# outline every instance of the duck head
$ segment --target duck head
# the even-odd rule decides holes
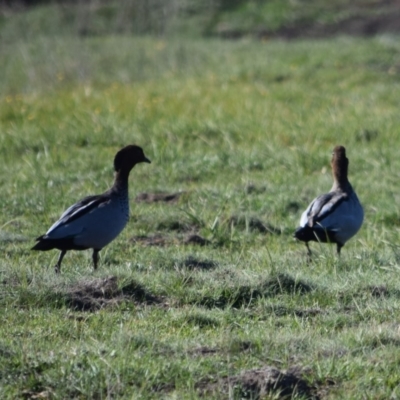
[[[129,173],[132,168],[137,164],[142,162],[151,163],[151,162],[144,154],[142,148],[136,145],[128,145],[117,152],[114,159],[114,168],[116,172],[122,171]]]

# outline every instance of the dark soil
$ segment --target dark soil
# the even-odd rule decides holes
[[[144,202],[148,203],[161,202],[177,202],[182,195],[187,192],[178,192],[174,193],[160,192],[149,193],[143,192],[145,193],[140,193],[135,199],[136,202]]]
[[[273,394],[278,395],[280,399],[290,399],[298,396],[302,396],[302,398],[318,400],[317,388],[309,384],[303,377],[304,371],[298,367],[293,367],[286,370],[280,370],[274,367],[266,366],[262,368],[244,371],[238,375],[234,376],[223,377],[217,381],[203,380],[198,382],[196,386],[200,393],[205,397],[216,394],[227,396],[232,393],[234,398],[242,398],[261,399]]]
[[[153,305],[162,303],[162,299],[152,294],[140,284],[134,281],[129,282],[124,286],[120,288],[118,285],[118,280],[116,276],[83,281],[76,284],[68,290],[65,296],[66,304],[72,309],[80,311],[95,311],[104,307],[125,302],[133,302],[139,304]]]
[[[204,238],[199,235],[194,233],[190,233],[184,238],[182,243],[186,245],[193,245],[204,246],[209,245],[212,243],[210,241]]]

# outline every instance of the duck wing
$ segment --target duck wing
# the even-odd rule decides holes
[[[70,224],[73,222],[84,216],[92,211],[97,208],[108,203],[110,199],[109,195],[106,193],[102,195],[87,196],[78,202],[69,207],[61,216],[58,221],[55,222],[46,233],[44,236],[54,236],[57,230],[68,227],[68,236],[70,237],[80,233],[83,227],[78,223],[74,224]],[[65,229],[61,229],[64,233],[65,233]]]
[[[311,227],[320,222],[329,216],[345,201],[349,199],[348,194],[344,192],[331,192],[317,197],[309,206],[303,215],[301,219],[305,222],[303,226],[307,225]]]

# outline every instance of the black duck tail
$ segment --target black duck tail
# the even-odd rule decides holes
[[[316,240],[314,229],[308,226],[304,226],[306,227],[298,227],[294,233],[294,238],[301,241],[307,242],[311,241]]]
[[[62,251],[75,250],[86,250],[88,247],[76,245],[73,237],[61,238],[49,238],[44,235],[37,238],[38,243],[30,249],[32,250],[47,251],[53,249],[58,249]]]
[[[37,238],[36,239],[38,242],[30,249],[33,250],[45,251],[50,250],[56,248],[55,244],[53,240],[46,239],[45,240],[44,235]]]
[[[297,228],[294,234],[294,237],[299,240],[304,242],[315,241],[326,243],[338,243],[336,239],[336,231],[332,230],[324,229],[322,227],[318,227],[314,226],[313,228],[306,226]]]

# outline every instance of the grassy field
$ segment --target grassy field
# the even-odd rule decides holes
[[[4,399],[25,398],[140,399],[249,398],[392,399],[400,397],[400,296],[399,133],[400,45],[397,37],[381,36],[371,39],[338,38],[318,41],[233,41],[115,36],[83,38],[38,36],[2,44],[0,55],[0,187],[0,250],[0,390]],[[131,220],[122,234],[102,251],[99,271],[92,271],[90,252],[71,252],[65,257],[61,275],[53,274],[58,252],[37,253],[29,251],[35,237],[45,232],[67,206],[87,195],[103,192],[112,182],[112,159],[117,150],[128,143],[140,144],[153,164],[139,164],[131,173]],[[346,146],[350,163],[350,178],[365,208],[365,222],[359,234],[343,248],[341,260],[337,259],[334,246],[313,244],[314,262],[307,265],[305,246],[291,239],[303,209],[313,197],[331,188],[329,164],[332,149],[337,143]],[[171,201],[140,201],[139,193],[180,193]],[[202,247],[190,240],[194,233],[205,239]],[[267,379],[277,387],[265,394]],[[284,379],[273,379],[278,369]]]

